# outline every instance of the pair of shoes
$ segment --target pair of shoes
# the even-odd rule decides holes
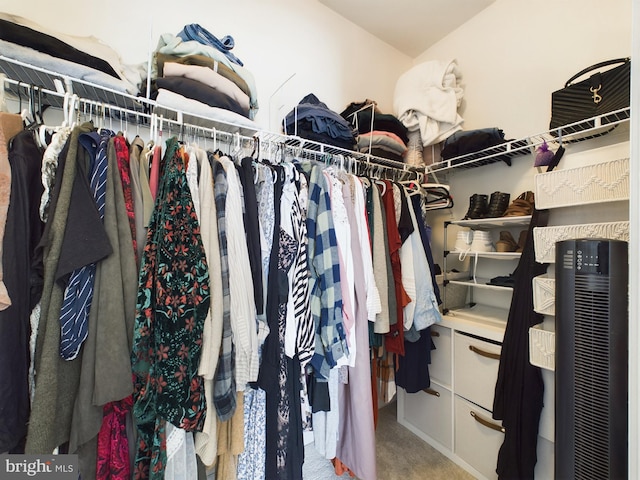
[[[474,194],[470,197],[468,210],[464,218],[465,219],[497,218],[503,216],[509,204],[510,194],[497,191],[492,193],[490,197],[484,194]]]
[[[472,242],[470,246],[470,251],[475,253],[490,252],[494,252],[497,250],[493,244],[491,236],[488,231],[478,230],[473,230],[473,238]]]
[[[509,231],[500,231],[500,239],[496,243],[496,250],[499,252],[515,252],[520,253],[523,251],[526,240],[527,234],[527,230],[522,230],[519,235],[519,238],[517,242]]]
[[[512,235],[509,231],[500,231],[500,239],[496,243],[496,250],[499,252],[514,252],[518,249],[518,245]]]
[[[514,216],[523,216],[532,215],[535,205],[534,193],[531,191],[524,192],[515,199],[512,202],[506,210],[503,216],[507,217]]]
[[[494,252],[496,249],[493,243],[489,232],[480,230],[463,230],[458,232],[456,241],[453,252],[459,253],[459,259],[464,260],[468,253]]]

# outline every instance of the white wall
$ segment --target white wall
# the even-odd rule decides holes
[[[503,129],[507,138],[521,138],[547,131],[549,126],[551,93],[562,87],[571,76],[585,67],[607,59],[629,56],[631,52],[631,0],[613,0],[607,3],[606,10],[598,0],[538,0],[531,2],[516,0],[498,0],[415,59],[414,64],[430,60],[455,58],[461,71],[465,94],[460,112],[465,121],[463,127],[467,130],[488,127],[497,127]],[[432,215],[435,241],[441,238],[439,227],[444,219],[461,219],[467,211],[469,195],[476,193],[509,192],[513,197],[533,187],[533,176],[538,172],[533,166],[533,156],[514,158],[512,168],[500,163],[450,174],[447,180],[451,183],[456,205],[451,211],[441,211]],[[562,165],[571,165],[572,152],[577,152],[594,146],[593,141],[568,148]],[[621,139],[612,137],[601,142],[605,144]],[[628,129],[621,134],[628,135]]]
[[[228,34],[234,37],[236,46],[233,51],[255,76],[259,98],[260,110],[255,120],[265,129],[280,131],[280,121],[307,93],[314,93],[334,111],[340,112],[351,102],[370,98],[376,100],[384,112],[391,113],[393,91],[397,77],[411,66],[411,59],[343,18],[315,0],[236,0],[221,2],[194,0],[183,2],[160,0],[152,2],[135,2],[120,0],[105,2],[69,0],[34,0],[30,1],[0,0],[0,10],[28,18],[44,26],[75,35],[93,35],[117,51],[125,63],[139,63],[147,60],[149,47],[155,48],[160,34],[168,32],[177,34],[185,24],[198,23],[220,38]],[[271,98],[280,85],[293,75],[295,75],[275,97]]]
[[[414,63],[434,59],[456,58],[463,76],[465,95],[461,114],[465,120],[465,129],[497,126],[503,129],[509,138],[517,138],[548,130],[551,92],[562,87],[569,78],[583,68],[603,60],[631,55],[631,0],[610,0],[604,5],[600,0],[498,0],[479,14],[415,59]]]
[[[488,127],[503,128],[507,138],[523,138],[549,130],[551,92],[562,87],[571,76],[587,66],[607,59],[630,56],[632,47],[632,0],[612,0],[605,5],[595,0],[539,0],[527,2],[518,0],[498,0],[485,10],[415,59],[416,64],[427,60],[455,58],[462,72],[465,95],[461,112],[466,130]],[[469,204],[468,197],[474,193],[508,192],[514,197],[526,190],[533,190],[534,178],[533,155],[514,158],[512,168],[501,163],[448,174],[448,179],[457,205],[451,210],[431,213],[430,220],[433,230],[434,255],[442,248],[443,221],[463,218]],[[567,146],[559,168],[568,168],[629,156],[629,125],[623,125],[604,138]],[[550,225],[626,220],[630,214],[624,201],[581,208],[552,210]],[[540,435],[553,440],[553,375],[545,372],[545,407],[541,420]],[[539,449],[539,461],[536,471],[537,478],[551,478],[553,451]],[[553,329],[553,317],[545,317],[545,328]],[[479,300],[488,303],[499,301],[496,296]]]

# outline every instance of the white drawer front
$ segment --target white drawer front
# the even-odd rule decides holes
[[[455,453],[484,476],[489,479],[498,479],[496,471],[498,452],[504,440],[504,434],[499,430],[500,422],[492,419],[489,412],[457,396],[455,396]]]
[[[451,449],[453,445],[452,438],[452,411],[451,392],[445,388],[438,385],[432,382],[429,394],[422,391],[414,393],[408,393],[402,391],[404,402],[404,421],[411,424],[418,429],[430,437],[436,440],[448,449]]]
[[[501,346],[456,332],[454,340],[454,377],[456,393],[490,411],[493,409],[493,400],[499,365],[499,357]]]
[[[431,325],[431,333],[432,339],[436,348],[431,351],[431,363],[429,367],[430,378],[443,385],[451,386],[451,350],[452,348],[451,329],[437,325]]]

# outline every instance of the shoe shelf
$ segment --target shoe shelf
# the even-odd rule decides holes
[[[450,280],[449,283],[451,284],[462,285],[471,287],[478,288],[493,290],[513,290],[512,287],[496,285],[489,284],[490,278],[485,278],[477,277],[474,281],[473,279],[467,280]]]
[[[443,317],[442,325],[447,326],[455,326],[457,329],[463,326],[468,333],[475,334],[501,342],[502,342],[506,323],[509,311],[507,308],[503,308],[480,304],[474,304],[468,307],[452,309],[448,310]],[[495,336],[489,337],[485,331],[488,329],[495,332]],[[478,330],[474,333],[474,328]]]
[[[531,215],[525,216],[499,217],[492,218],[474,219],[450,221],[445,222],[445,227],[449,225],[455,225],[472,228],[483,228],[487,229],[492,228],[498,228],[502,227],[507,228],[513,226],[528,225],[531,219]]]
[[[508,260],[520,258],[521,254],[520,252],[471,252],[471,251],[466,253],[467,257],[473,258],[477,256],[479,258],[486,258],[500,260]],[[454,253],[459,253],[457,252],[451,252]]]
[[[515,216],[447,221],[444,225],[444,242],[445,248],[444,255],[443,308],[445,315],[455,310],[458,315],[464,315],[471,305],[474,311],[478,311],[477,305],[482,304],[483,295],[492,295],[491,292],[504,292],[508,294],[514,290],[511,286],[490,284],[491,278],[512,274],[516,266],[515,261],[519,260],[522,254],[518,252],[472,251],[448,250],[448,228],[454,226],[458,228],[467,228],[478,231],[495,231],[528,226],[531,220],[531,215]],[[469,262],[469,265],[462,265],[460,270],[468,270],[469,274],[464,278],[449,278],[448,271],[453,260],[454,269],[457,262]],[[454,295],[463,287],[466,291],[465,307],[459,308],[460,302],[448,302],[447,285],[452,293],[451,297],[457,300],[460,295]],[[506,314],[507,310],[499,309],[491,314],[492,319],[495,313],[499,313],[502,321],[506,321]],[[451,286],[455,286],[457,290],[451,290]]]

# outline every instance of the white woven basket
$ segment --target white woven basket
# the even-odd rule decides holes
[[[622,221],[620,222],[613,222],[546,227],[536,227],[533,229],[534,239],[534,246],[536,261],[540,263],[555,263],[555,246],[556,242],[569,239],[588,238],[598,238],[629,241],[629,221]]]
[[[529,329],[529,360],[532,365],[549,370],[554,371],[555,369],[555,332],[549,331],[542,329],[541,325],[537,325]]]
[[[542,173],[535,176],[535,198],[536,208],[543,209],[598,203],[620,200],[627,200],[629,196],[629,158],[615,160],[581,167]]]
[[[532,280],[533,296],[534,311],[546,315],[555,315],[555,279],[548,277],[545,275],[535,276]]]

